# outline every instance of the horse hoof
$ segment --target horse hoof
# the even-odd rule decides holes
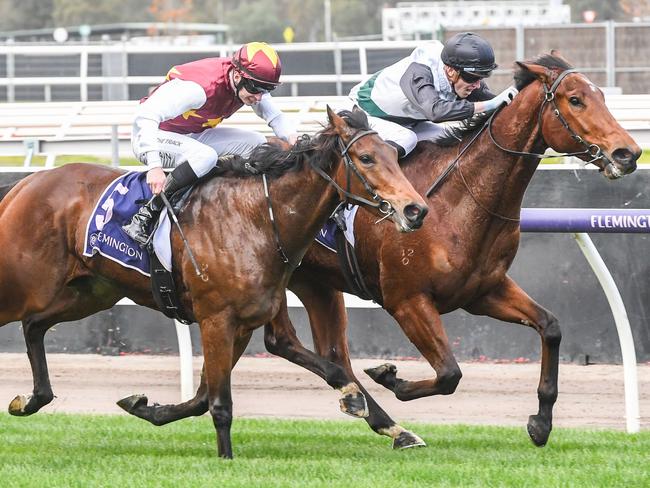
[[[527,427],[527,431],[532,441],[537,447],[541,447],[545,446],[548,440],[552,427],[550,422],[545,420],[540,415],[530,415]]]
[[[26,407],[29,403],[33,397],[33,395],[17,395],[10,403],[8,407],[8,411],[11,415],[18,416],[25,416],[29,415],[34,412],[27,412]]]
[[[142,406],[146,406],[148,403],[148,399],[146,395],[140,394],[132,395],[128,397],[122,399],[117,402],[117,405],[124,410],[129,413],[133,413],[134,410]]]
[[[411,432],[407,431],[402,431],[398,436],[393,439],[393,449],[406,449],[416,447],[426,447],[426,443],[418,436]]]
[[[374,368],[370,368],[363,370],[367,375],[377,383],[385,387],[391,389],[395,387],[396,381],[396,376],[397,368],[394,364],[386,363]]]
[[[342,412],[348,415],[359,418],[365,418],[369,416],[369,413],[365,397],[362,392],[357,392],[353,393],[348,393],[339,399],[340,407]]]

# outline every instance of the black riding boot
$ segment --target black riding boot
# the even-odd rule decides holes
[[[142,247],[146,246],[150,239],[149,228],[151,224],[158,216],[164,207],[164,203],[160,195],[154,195],[146,204],[142,206],[134,216],[129,224],[122,226],[124,232]],[[184,162],[172,171],[167,177],[164,185],[163,192],[169,199],[174,193],[182,188],[191,184],[198,178],[187,162]]]

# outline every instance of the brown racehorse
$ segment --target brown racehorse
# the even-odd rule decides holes
[[[328,110],[330,124],[312,139],[305,137],[289,151],[270,145],[261,146],[249,160],[234,159],[231,166],[266,174],[270,180],[268,199],[260,177],[225,176],[209,179],[196,187],[178,217],[204,275],[198,278],[177,230],[172,231],[173,265],[184,308],[200,327],[210,410],[217,433],[218,455],[232,458],[230,432],[232,409],[230,371],[244,350],[254,329],[269,322],[280,308],[290,276],[341,197],[363,198],[378,216],[389,217],[399,231],[410,231],[420,227],[428,208],[403,175],[397,163],[396,151],[368,128],[365,114],[358,110],[337,115]],[[123,297],[155,309],[148,278],[100,256],[82,257],[86,221],[104,189],[121,171],[105,167],[77,164],[32,174],[14,186],[0,202],[0,245],[2,249],[0,325],[21,319],[34,381],[33,394],[16,396],[8,408],[12,415],[31,415],[53,399],[42,340],[46,331],[58,322],[76,320],[112,306]],[[352,415],[366,415],[364,396],[343,375],[332,384],[341,390]]]
[[[396,234],[388,225],[373,225],[374,218],[366,212],[358,212],[355,224],[355,249],[365,283],[375,299],[396,319],[403,331],[436,371],[435,378],[410,382],[397,377],[395,366],[385,365],[366,371],[374,380],[393,391],[400,401],[454,392],[463,375],[451,351],[440,315],[459,309],[530,327],[540,335],[542,348],[540,381],[538,386],[539,412],[529,418],[528,433],[537,446],[546,444],[552,427],[552,409],[557,397],[558,362],[561,334],[558,321],[551,313],[536,303],[506,274],[517,252],[520,234],[518,220],[523,196],[543,152],[549,147],[561,152],[577,153],[580,158],[598,165],[606,178],[614,179],[634,171],[641,150],[609,113],[601,91],[559,57],[546,55],[533,62],[519,63],[514,82],[520,92],[509,106],[497,113],[483,131],[468,129],[460,144],[444,147],[422,142],[401,166],[419,193],[426,196],[431,183],[452,167],[456,169],[427,196],[431,213],[417,235]],[[327,359],[340,365],[365,393],[370,415],[366,419],[373,431],[393,438],[393,447],[425,445],[419,437],[396,424],[363,389],[351,369],[346,336],[346,314],[341,291],[352,292],[344,279],[337,256],[317,243],[311,247],[290,281],[289,288],[301,299],[309,315],[317,355],[303,348],[287,315],[286,303],[265,331],[267,350],[315,372],[329,383],[341,373]],[[165,406],[150,414],[158,424],[201,412],[188,407],[199,404],[208,409],[203,385],[193,400],[175,407]]]

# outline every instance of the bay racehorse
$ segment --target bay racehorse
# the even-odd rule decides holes
[[[552,410],[557,397],[558,364],[561,333],[557,318],[534,301],[506,274],[517,252],[520,237],[519,216],[525,191],[546,148],[574,155],[598,166],[607,179],[616,179],[635,170],[640,148],[607,110],[602,91],[560,57],[551,54],[530,62],[519,62],[514,78],[520,92],[511,104],[494,115],[486,124],[469,124],[447,147],[422,141],[401,166],[406,175],[420,193],[426,197],[431,212],[418,234],[398,234],[388,225],[373,225],[375,218],[365,211],[358,211],[355,223],[355,251],[361,273],[369,294],[394,317],[403,331],[435,370],[436,377],[417,381],[402,380],[393,365],[384,365],[365,371],[378,383],[393,391],[398,399],[405,401],[428,396],[453,394],[463,374],[451,351],[441,315],[458,309],[533,328],[541,338],[541,370],[538,388],[539,411],[528,419],[528,432],[535,445],[544,446],[552,429]],[[351,368],[346,335],[347,320],[342,292],[360,293],[347,284],[337,256],[319,244],[313,244],[289,282],[289,287],[302,301],[308,313],[317,355],[302,347],[287,314],[286,303],[265,330],[265,342],[268,350],[316,373],[330,383],[344,371],[364,391],[370,412],[366,420],[375,432],[392,437],[394,448],[424,445],[422,439],[395,423],[358,382]],[[203,383],[194,399],[177,406],[162,406],[141,416],[160,424],[207,411],[207,399]]]
[[[254,329],[269,322],[279,310],[290,275],[341,198],[358,199],[381,218],[390,218],[399,232],[419,229],[427,210],[425,202],[405,178],[398,165],[395,150],[369,129],[364,112],[357,110],[336,115],[328,107],[329,124],[315,138],[304,137],[289,151],[270,145],[261,146],[247,161],[237,157],[229,163],[232,171],[220,177],[205,180],[195,188],[177,216],[203,274],[198,277],[177,230],[172,231],[173,268],[181,299],[190,319],[199,322],[204,354],[204,373],[210,410],[216,430],[219,456],[232,457],[230,434],[232,411],[230,373],[245,348]],[[85,227],[95,203],[109,183],[121,174],[120,170],[79,163],[33,174],[0,193],[0,246],[3,250],[0,269],[0,325],[21,319],[34,381],[33,393],[18,395],[9,405],[9,413],[21,416],[33,414],[53,399],[43,343],[44,333],[56,323],[79,319],[111,307],[124,296],[139,304],[155,309],[148,278],[101,256],[83,257]],[[333,386],[340,389],[350,414],[365,415],[366,404],[356,385],[340,378]],[[265,174],[264,185],[261,177],[249,173]]]

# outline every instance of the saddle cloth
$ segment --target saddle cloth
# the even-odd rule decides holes
[[[336,233],[340,231],[335,220],[330,217],[316,237],[316,241],[331,251],[336,253]],[[343,216],[345,224],[345,229],[344,234],[346,239],[353,248],[355,243],[354,232],[354,222],[358,208],[358,205],[353,206],[346,206],[343,211]]]
[[[151,190],[146,183],[146,172],[134,171],[120,176],[111,182],[104,191],[96,204],[87,224],[84,241],[84,256],[92,257],[97,253],[128,268],[133,269],[146,276],[150,276],[150,261],[148,253],[122,231],[121,227],[129,222],[141,204],[136,202],[148,201],[152,196]],[[167,271],[171,271],[171,248],[170,241],[171,221],[166,212],[161,212],[160,220],[153,237],[154,250],[158,258]]]

